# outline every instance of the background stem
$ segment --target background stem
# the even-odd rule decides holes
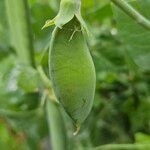
[[[7,12],[8,24],[9,22],[10,35],[11,43],[15,50],[21,62],[22,63],[26,65],[30,65],[34,66],[34,57],[33,42],[31,28],[29,16],[29,10],[27,0],[6,0],[5,3],[6,8]]]
[[[145,150],[150,148],[150,144],[107,144],[109,145],[104,145],[96,148],[94,149],[91,150],[144,150],[145,148]]]
[[[111,0],[112,2],[120,8],[128,15],[132,18],[139,24],[145,28],[149,30],[150,30],[150,21],[143,16],[137,11],[129,4],[124,0]]]
[[[49,137],[51,138],[50,143],[51,141],[53,150],[68,150],[67,137],[67,133],[64,122],[60,109],[59,105],[56,103],[52,101],[48,98],[47,97],[46,108],[47,118],[49,133]]]

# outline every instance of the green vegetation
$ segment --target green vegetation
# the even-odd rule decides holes
[[[18,145],[20,150],[64,150],[146,150],[150,149],[150,48],[150,34],[149,25],[150,15],[149,10],[150,4],[149,0],[128,1],[122,0],[82,0],[81,14],[79,11],[80,1],[72,1],[77,3],[73,3],[69,6],[64,3],[63,8],[59,9],[60,0],[1,0],[0,3],[0,97],[0,149],[5,150],[18,150]],[[55,27],[59,32],[63,31],[64,37],[71,37],[71,40],[82,39],[75,42],[75,45],[70,42],[70,50],[74,50],[74,54],[78,52],[73,49],[75,49],[79,42],[86,44],[83,40],[85,38],[93,60],[96,72],[96,88],[94,102],[91,111],[87,118],[87,113],[83,116],[79,116],[80,119],[85,119],[78,134],[74,137],[73,133],[76,129],[72,121],[62,106],[56,99],[53,92],[52,87],[48,64],[49,58],[49,47],[52,34]],[[73,33],[73,36],[68,35],[63,29],[64,25],[68,28],[69,21],[73,19],[74,14],[81,24],[84,38],[77,32]],[[74,60],[73,53],[65,52],[62,48],[62,53],[67,56],[72,54],[72,63]],[[62,71],[59,77],[61,84],[65,82]],[[65,65],[67,59],[59,60],[59,65]],[[68,39],[64,38],[63,42],[60,45],[63,49]],[[78,65],[84,65],[79,57]],[[43,26],[48,28],[41,30]],[[91,95],[90,90],[87,94]],[[82,79],[79,83],[84,82]],[[75,97],[80,97],[80,94]]]

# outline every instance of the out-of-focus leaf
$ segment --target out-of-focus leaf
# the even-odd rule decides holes
[[[46,48],[45,47],[47,48],[47,44],[49,47],[49,42],[50,40],[52,28],[49,28],[45,30],[41,30],[43,25],[48,18],[53,18],[55,15],[51,8],[49,7],[51,6],[45,5],[44,4],[40,2],[36,2],[31,8],[32,25],[34,37],[34,43],[35,51],[42,51]]]
[[[126,103],[124,103],[124,108],[123,108],[126,113],[130,116],[130,118],[132,125],[134,128],[134,129],[138,131],[139,130],[143,127],[145,127],[146,128],[148,133],[150,133],[150,125],[149,121],[150,111],[149,107],[150,109],[150,99],[149,97],[145,98],[140,97],[142,98],[139,101],[139,102],[138,101],[138,99],[136,99],[137,101],[135,104],[135,102],[134,99],[129,99],[131,100],[126,101]],[[137,103],[138,103],[140,104],[139,105],[137,109],[135,106],[136,104]]]
[[[39,103],[39,94],[36,92],[35,91],[39,86],[39,81],[37,73],[34,69],[30,67],[22,66],[17,65],[17,62],[20,62],[16,60],[15,56],[11,55],[1,61],[0,66],[0,98],[1,96],[0,103],[0,108],[3,108],[13,110],[28,110],[33,109],[37,107]],[[25,70],[25,74],[24,72]]]
[[[18,78],[17,80],[18,80],[17,82],[18,88],[22,89],[26,92],[34,92],[38,91],[38,87],[40,86],[40,81],[39,76],[37,72],[34,68],[28,67],[26,67],[20,66]]]
[[[25,148],[23,144],[24,140],[23,137],[21,140],[21,136],[19,140],[16,139],[20,137],[16,137],[18,136],[16,135],[15,134],[16,138],[12,135],[15,133],[10,132],[8,127],[7,129],[6,126],[7,128],[6,123],[4,123],[1,119],[0,121],[0,149],[7,150],[16,150],[18,146],[18,144],[20,144],[20,148],[18,149],[22,150],[26,150],[23,148]]]
[[[138,132],[140,133],[136,133],[135,135],[136,143],[142,143],[145,144],[143,143],[147,144],[145,143],[149,144],[150,142],[150,135],[142,133]]]

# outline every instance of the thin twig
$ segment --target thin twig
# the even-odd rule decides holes
[[[142,15],[129,4],[124,0],[111,0],[112,2],[120,8],[129,16],[133,19],[139,24],[145,28],[149,30],[150,30],[150,20],[149,20]]]

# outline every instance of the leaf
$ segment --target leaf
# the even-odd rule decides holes
[[[60,8],[58,13],[56,17],[52,19],[47,20],[45,24],[42,28],[43,29],[55,24],[57,27],[62,28],[63,26],[64,25],[73,19],[74,16],[76,16],[76,17],[80,23],[82,28],[83,28],[88,35],[89,35],[89,32],[87,26],[82,17],[80,11],[80,1],[70,0],[62,0],[60,4]]]
[[[150,143],[150,135],[149,134],[145,134],[141,132],[139,132],[135,134],[136,143],[144,143],[142,144],[146,143],[144,144],[148,143],[146,144]]]
[[[37,92],[40,85],[40,80],[39,76],[37,72],[34,68],[30,67],[26,67],[20,66],[19,68],[19,72],[17,80],[18,89],[19,88],[23,90],[27,93],[28,92]]]
[[[130,56],[128,57],[131,57],[136,65],[142,70],[145,71],[150,70],[149,63],[150,65],[150,31],[145,29],[139,25],[133,20],[123,12],[119,9],[115,7],[114,12],[117,23],[118,34],[122,41],[126,46],[126,48]],[[150,13],[148,12],[148,8],[150,5],[150,1],[148,0],[142,1],[144,0],[140,0],[136,1],[133,1],[129,4],[131,4],[144,16],[150,19]]]
[[[43,53],[44,49],[49,46],[49,41],[51,37],[51,34],[52,28],[47,28],[46,30],[42,30],[41,32],[41,29],[45,20],[51,16],[54,16],[55,14],[52,10],[47,4],[43,5],[44,2],[43,1],[37,2],[36,0],[36,3],[32,6],[30,10],[32,19],[32,27],[35,39],[34,37],[34,45],[36,52],[35,50],[35,54],[36,54],[42,51]]]
[[[46,136],[47,132],[47,128],[46,121],[44,115],[44,113],[42,109],[37,109],[30,111],[26,111],[11,113],[10,114],[5,116],[7,122],[12,129],[17,132],[22,133],[24,134],[26,139],[25,139],[28,144],[29,147],[30,145],[30,149],[38,149],[38,148],[40,144],[40,140],[44,137]]]
[[[16,150],[18,146],[18,144],[20,144],[20,148],[18,149],[23,150],[24,150],[24,143],[23,145],[24,140],[22,137],[22,140],[20,135],[20,137],[16,134],[12,134],[12,132],[10,132],[10,127],[9,129],[8,124],[6,127],[6,122],[3,122],[1,119],[0,122],[0,149],[7,150],[12,150],[12,149]],[[17,138],[20,138],[20,140],[17,140]]]
[[[44,26],[41,28],[43,29],[54,24],[58,27],[61,28],[62,28],[62,26],[69,22],[74,16],[77,10],[78,10],[77,7],[77,2],[69,0],[62,0],[60,4],[60,8],[58,13],[56,17],[53,19],[49,21],[50,20],[46,21],[46,22]]]
[[[39,79],[36,70],[30,67],[24,66],[18,66],[17,64],[18,62],[16,58],[12,55],[11,55],[7,57],[0,63],[0,98],[1,96],[0,103],[0,108],[11,110],[27,110],[36,108],[39,103],[39,93],[38,95],[37,90],[38,88],[40,83],[38,79]]]
[[[51,20],[47,20],[42,28],[42,29],[46,28],[55,24],[56,17]]]

